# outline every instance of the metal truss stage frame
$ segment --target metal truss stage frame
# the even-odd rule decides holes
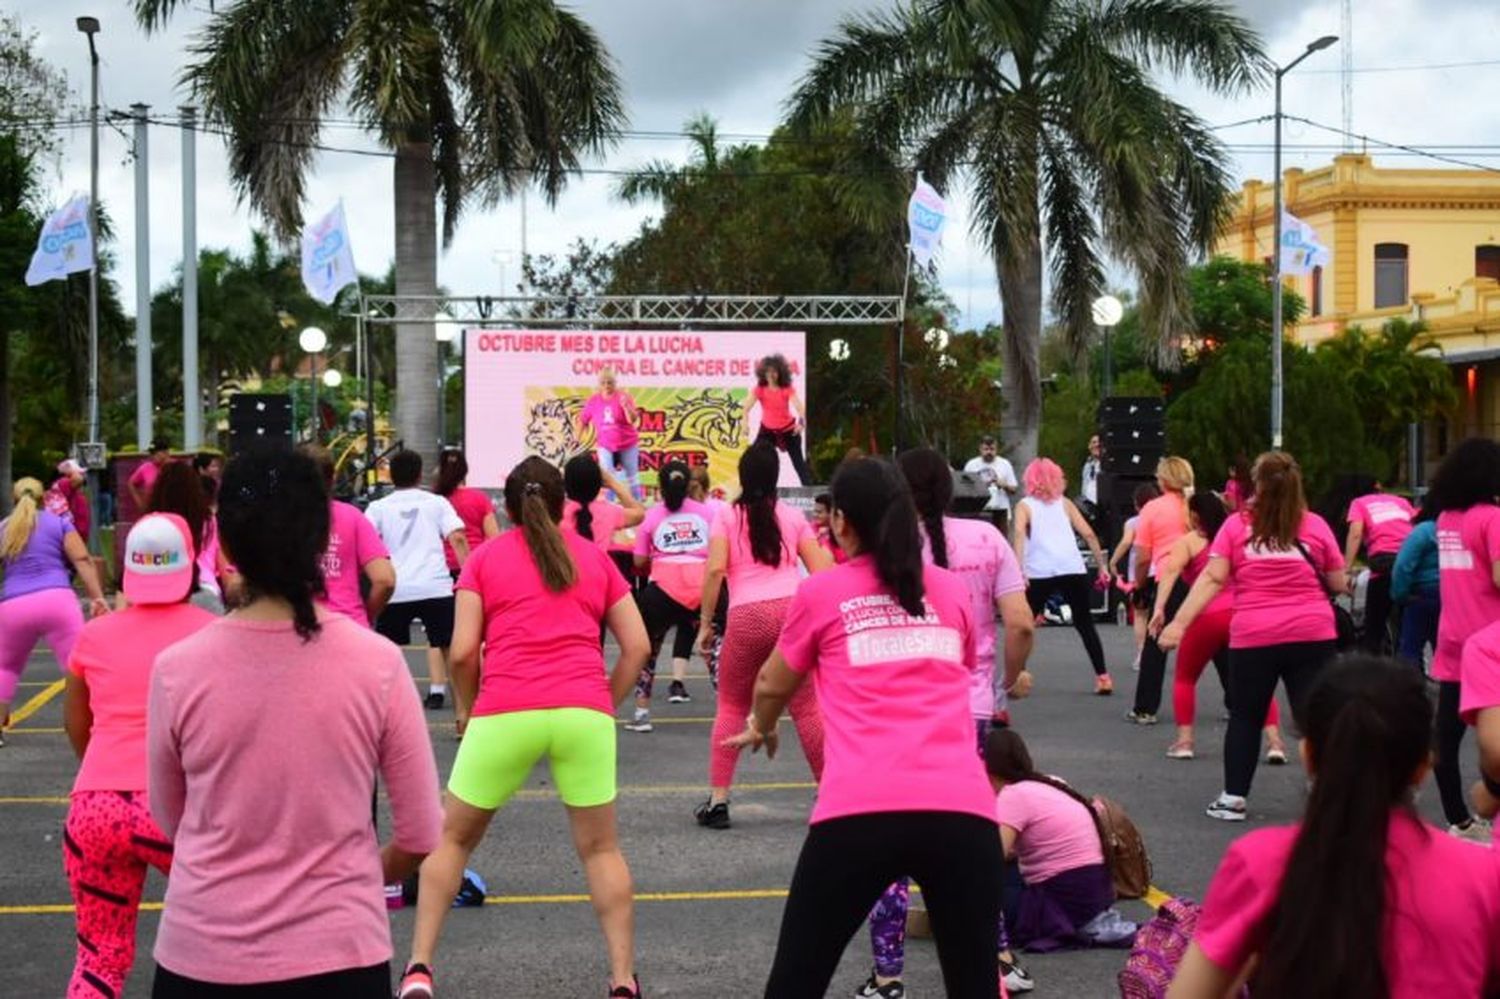
[[[587,327],[607,324],[625,326],[743,327],[829,325],[849,326],[895,324],[904,320],[904,296],[615,295],[601,296],[551,296],[361,295],[358,319],[374,325],[443,323],[467,326],[487,324],[527,327]]]

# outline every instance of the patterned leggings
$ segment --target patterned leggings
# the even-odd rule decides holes
[[[869,914],[870,936],[876,976],[883,978],[901,978],[904,972],[904,950],[909,902],[909,879],[903,878],[890,885]],[[998,920],[996,953],[1011,950],[1003,912]],[[987,719],[976,719],[977,742],[981,758],[991,725]]]
[[[137,914],[149,866],[168,873],[172,858],[172,844],[151,817],[145,794],[109,791],[86,791],[73,794],[64,829],[64,864],[75,905],[78,949],[76,963],[66,995],[71,999],[113,999],[121,994],[135,955]]]
[[[710,785],[715,788],[731,786],[739,754],[737,749],[723,747],[724,741],[744,731],[745,721],[752,707],[755,684],[760,669],[774,651],[790,598],[730,606],[720,663],[716,713],[710,748]],[[823,727],[812,682],[804,682],[791,700],[789,707],[803,751],[815,779],[820,779],[823,767]]]

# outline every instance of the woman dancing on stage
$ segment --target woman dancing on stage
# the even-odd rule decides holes
[[[751,390],[745,416],[748,429],[750,412],[759,404],[761,410],[761,424],[754,443],[768,443],[787,453],[802,485],[807,485],[811,480],[803,450],[802,433],[805,422],[805,409],[793,385],[790,370],[784,355],[774,354],[762,358],[756,365],[757,384]]]
[[[598,375],[599,390],[586,403],[579,417],[580,429],[591,424],[595,427],[599,465],[612,474],[617,470],[637,500],[643,499],[639,478],[639,434],[636,427],[638,412],[633,398],[627,393],[618,390],[616,375],[611,368],[603,368]]]

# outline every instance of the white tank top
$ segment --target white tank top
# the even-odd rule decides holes
[[[1029,531],[1025,546],[1025,571],[1028,578],[1040,579],[1085,573],[1085,565],[1062,499],[1046,502],[1028,495],[1020,501],[1028,510],[1030,520]]]

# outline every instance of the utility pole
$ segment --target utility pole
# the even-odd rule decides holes
[[[89,315],[88,444],[85,464],[88,470],[90,502],[94,527],[90,532],[89,550],[96,555],[101,551],[99,540],[101,534],[99,469],[103,467],[103,449],[100,444],[98,302],[99,234],[98,194],[99,182],[99,59],[94,38],[100,29],[100,20],[89,15],[76,18],[76,28],[86,35],[90,54],[91,76],[90,119],[90,178],[89,231],[92,265],[89,271]]]
[[[194,451],[202,446],[203,411],[199,385],[198,326],[198,259],[196,233],[196,125],[197,109],[191,105],[181,107],[183,198],[183,421],[185,450]]]
[[[136,320],[136,434],[138,451],[145,453],[153,435],[153,390],[150,279],[150,225],[149,202],[148,105],[138,103],[130,105],[134,124],[135,214]]]

